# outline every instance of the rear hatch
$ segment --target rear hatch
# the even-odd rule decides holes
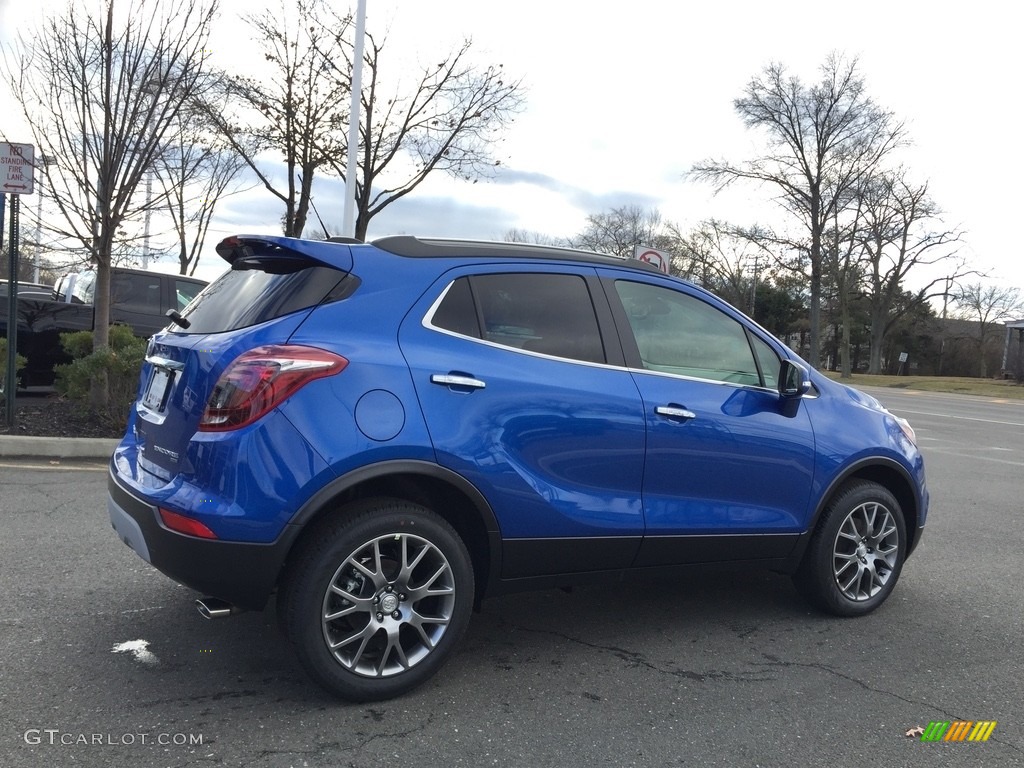
[[[281,237],[241,236],[226,239],[217,246],[217,251],[232,267],[203,290],[166,329],[152,336],[142,374],[140,396],[135,405],[134,431],[125,438],[136,441],[139,470],[161,483],[180,473],[191,474],[186,449],[197,429],[211,394],[221,374],[240,355],[259,346],[284,344],[316,306],[348,296],[359,281],[351,275],[352,255],[348,245],[329,242],[313,242]]]

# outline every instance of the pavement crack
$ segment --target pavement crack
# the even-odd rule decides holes
[[[725,670],[712,670],[701,672],[689,670],[666,668],[649,661],[643,654],[616,646],[597,644],[553,630],[534,629],[513,624],[508,624],[514,630],[555,637],[591,649],[612,654],[634,668],[643,668],[656,673],[701,683],[722,681],[733,682],[763,682],[773,680],[772,675],[764,674],[736,673]]]
[[[760,666],[779,668],[802,668],[822,671],[857,685],[869,692],[885,695],[914,706],[923,706],[941,713],[944,719],[955,720],[969,720],[939,706],[927,701],[912,699],[891,691],[873,686],[857,678],[839,671],[825,664],[818,663],[786,661],[769,654],[761,654],[769,661],[756,663]],[[1011,742],[996,738],[994,733],[989,741],[999,743],[1019,753],[1024,754],[1024,749]]]

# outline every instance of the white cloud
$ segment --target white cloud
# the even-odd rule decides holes
[[[503,64],[509,77],[522,76],[528,104],[502,142],[503,172],[492,181],[469,184],[436,177],[372,222],[371,236],[401,232],[471,237],[499,237],[511,227],[564,237],[579,232],[588,214],[631,203],[652,207],[686,228],[711,215],[749,223],[765,211],[763,192],[752,189],[720,197],[681,178],[693,162],[709,157],[747,158],[755,151],[753,138],[733,111],[733,101],[767,62],[779,61],[805,80],[813,80],[829,52],[858,56],[869,94],[907,123],[914,144],[905,157],[915,179],[929,182],[933,197],[946,213],[948,225],[964,229],[972,259],[1012,284],[1024,286],[1024,269],[1013,227],[1018,207],[1010,186],[1024,172],[1024,149],[1014,134],[1021,121],[1017,93],[1024,60],[1013,6],[986,1],[955,8],[917,1],[864,0],[856,5],[787,0],[777,2],[667,3],[662,0],[565,0],[521,0],[499,12],[478,0],[367,0],[367,27],[379,36],[387,28],[393,72],[414,72],[413,64],[449,53],[464,37],[472,37],[478,62]],[[258,189],[224,205],[215,229],[274,231],[282,210],[268,192]],[[236,16],[255,9],[250,0],[225,0],[215,38],[222,53],[238,65],[260,54]],[[339,183],[325,181],[316,185],[317,206],[327,222],[342,220]],[[30,4],[0,1],[8,16]],[[208,260],[220,270],[210,242]],[[49,9],[57,0],[37,0]]]

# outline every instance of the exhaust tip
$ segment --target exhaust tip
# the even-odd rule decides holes
[[[241,613],[241,609],[221,599],[212,597],[203,597],[195,601],[195,605],[200,615],[207,619],[213,619],[226,617],[234,614]]]

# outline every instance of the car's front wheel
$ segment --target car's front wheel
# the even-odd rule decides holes
[[[398,500],[378,499],[354,503],[313,531],[295,557],[277,598],[282,622],[307,673],[330,692],[350,701],[373,701],[397,696],[423,683],[439,669],[454,648],[468,624],[474,598],[474,575],[466,547],[456,532],[444,519],[422,507]]]
[[[816,607],[839,616],[858,616],[871,612],[885,601],[894,588],[900,574],[906,553],[905,523],[900,505],[891,492],[874,481],[856,480],[845,484],[833,498],[824,511],[800,567],[794,577],[797,587]]]

